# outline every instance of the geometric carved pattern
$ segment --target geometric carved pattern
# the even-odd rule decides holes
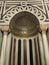
[[[3,16],[4,23],[5,22],[9,24],[11,20],[16,14],[20,12],[25,11],[29,12],[35,15],[41,24],[42,21],[43,23],[44,21],[46,18],[46,16],[45,14],[42,10],[38,9],[40,8],[33,5],[22,5],[24,6],[20,5],[16,5],[18,6],[14,6],[7,11],[5,13]]]

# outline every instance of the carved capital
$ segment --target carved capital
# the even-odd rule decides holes
[[[9,33],[7,31],[3,31],[5,36],[6,35]]]
[[[0,30],[5,31],[7,31],[8,33],[9,29],[9,26],[3,25],[1,25],[0,28]]]
[[[47,24],[41,24],[40,27],[41,31],[46,31],[48,27],[47,28]]]

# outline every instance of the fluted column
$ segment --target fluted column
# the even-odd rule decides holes
[[[48,43],[46,33],[47,28],[46,23],[44,26],[44,23],[41,27],[42,32],[42,36],[44,48],[46,61],[46,65],[49,65],[49,56],[48,47]]]
[[[4,31],[4,33],[2,45],[1,57],[1,65],[4,65],[5,57],[5,53],[7,40],[7,36],[8,32]]]

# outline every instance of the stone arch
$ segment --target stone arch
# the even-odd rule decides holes
[[[16,6],[15,6],[11,8],[6,12],[5,13],[3,16],[3,18],[4,22],[9,24],[11,20],[14,16],[20,12],[26,11],[31,13],[35,15],[39,21],[39,23],[44,22],[44,21],[46,18],[46,16],[44,12],[39,9],[40,8],[33,5],[23,5],[25,6],[19,5],[21,6],[18,5]]]

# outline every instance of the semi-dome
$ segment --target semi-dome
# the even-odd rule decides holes
[[[14,35],[23,36],[29,36],[36,35],[39,31],[40,26],[39,23],[38,18],[37,20],[36,16],[29,12],[23,11],[24,12],[20,12],[14,16],[11,20],[10,25],[10,30]]]

